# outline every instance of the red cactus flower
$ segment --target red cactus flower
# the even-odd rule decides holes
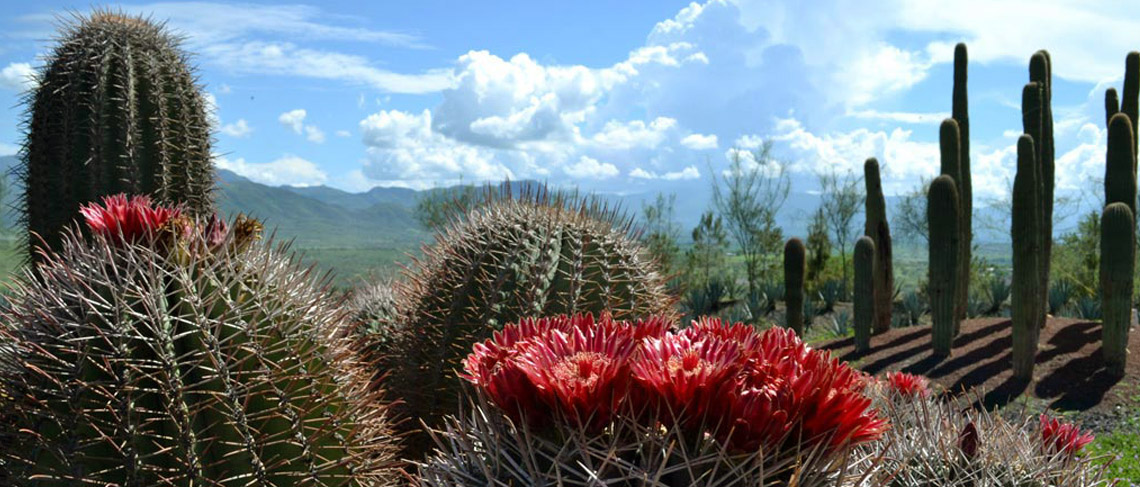
[[[1094,440],[1094,435],[1088,432],[1082,433],[1078,427],[1074,425],[1060,422],[1058,419],[1052,418],[1045,414],[1041,414],[1040,419],[1043,450],[1049,454],[1063,453],[1072,456]]]
[[[653,409],[660,420],[674,420],[692,427],[708,420],[709,413],[718,402],[720,392],[741,371],[740,349],[736,344],[713,336],[698,336],[682,333],[646,339],[632,367],[634,377],[642,393],[639,397],[641,404],[634,406]]]
[[[980,445],[980,437],[975,425],[971,420],[963,429],[959,435],[958,440],[958,444],[959,448],[968,459],[972,459],[976,457],[977,451]]]
[[[226,241],[229,231],[227,223],[215,213],[210,218],[207,222],[203,232],[205,243],[210,249],[216,248]]]
[[[929,386],[929,381],[924,377],[903,372],[888,372],[886,375],[886,380],[889,390],[903,397],[929,397],[931,393]]]
[[[129,198],[124,194],[103,197],[102,205],[93,203],[80,208],[80,212],[83,216],[89,229],[95,234],[100,235],[115,243],[134,242],[144,235],[152,235],[167,221],[180,215],[179,209],[153,205],[148,196],[134,196]]]

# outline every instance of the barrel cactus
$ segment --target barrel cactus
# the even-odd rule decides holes
[[[1040,243],[1039,167],[1036,162],[1036,150],[1031,136],[1024,134],[1017,141],[1018,162],[1012,197],[1013,201],[1011,224],[1013,276],[1011,301],[1013,374],[1020,379],[1031,379],[1035,361],[1040,327],[1043,320],[1044,297],[1038,276],[1040,269],[1038,262]],[[1027,93],[1040,91],[1034,82],[1026,86]]]
[[[1101,253],[1100,270],[1100,295],[1102,302],[1103,324],[1103,356],[1108,370],[1118,376],[1123,376],[1127,353],[1128,336],[1131,323],[1131,316],[1133,292],[1133,273],[1136,253],[1134,217],[1132,212],[1123,202],[1113,202],[1103,209],[1100,248]]]
[[[784,252],[784,270],[786,313],[786,327],[793,329],[799,336],[803,336],[805,324],[804,307],[804,277],[806,266],[806,248],[803,242],[797,238],[791,238],[786,242]]]
[[[539,190],[523,195],[511,195],[509,190],[488,191],[484,202],[446,229],[395,285],[396,315],[391,333],[396,340],[388,347],[370,344],[367,350],[389,375],[384,382],[392,396],[402,400],[401,413],[437,427],[443,415],[457,412],[460,383],[455,371],[465,350],[521,317],[539,314],[609,313],[618,320],[656,314],[674,315],[674,301],[654,263],[647,260],[628,218],[593,201],[553,195]],[[427,446],[427,436],[414,434],[408,438],[407,455],[418,456]],[[418,420],[405,421],[407,428],[416,428]]]
[[[958,262],[960,239],[961,234],[958,229],[960,208],[958,192],[953,178],[945,174],[933,179],[928,194],[927,214],[930,233],[928,291],[931,303],[933,346],[934,355],[948,356],[951,352],[957,318],[955,312]]]
[[[230,486],[367,486],[395,484],[394,447],[386,408],[370,390],[368,369],[353,362],[341,333],[345,318],[327,294],[328,280],[316,280],[283,248],[259,240],[260,223],[240,217],[230,226],[215,217],[207,222],[186,217],[176,210],[150,206],[148,199],[115,197],[82,209],[92,237],[86,238],[76,229],[65,232],[59,253],[46,253],[34,273],[29,271],[15,286],[2,318],[11,328],[12,358],[0,367],[0,387],[14,393],[16,424],[13,447],[4,452],[11,484],[17,485]]]
[[[873,333],[886,332],[890,327],[895,286],[894,281],[892,244],[889,224],[886,213],[886,204],[882,189],[879,161],[873,157],[866,160],[864,166],[864,176],[866,187],[866,217],[864,235],[872,237],[875,250],[875,257],[873,265],[874,303]]]
[[[876,248],[875,242],[867,235],[859,238],[856,242],[853,254],[854,266],[854,316],[855,350],[862,353],[869,349],[872,329],[872,322],[875,318],[878,304],[875,299],[879,294],[874,280]]]
[[[29,253],[35,259],[41,242],[51,249],[59,249],[63,230],[74,221],[81,205],[115,193],[147,194],[164,204],[179,204],[193,216],[208,216],[211,210],[214,179],[208,107],[186,53],[179,48],[179,38],[148,19],[100,9],[65,25],[58,44],[50,53],[38,78],[38,87],[27,95],[26,135],[18,171],[23,180],[23,208],[29,236]]]
[[[967,302],[970,292],[969,288],[972,256],[972,220],[973,200],[970,149],[970,127],[968,109],[968,53],[965,43],[959,43],[955,46],[954,57],[954,75],[952,93],[952,119],[956,122],[958,130],[958,151],[957,172],[955,182],[959,192],[960,213],[959,232],[961,233],[959,251],[959,281],[955,307],[958,321],[966,317]],[[957,321],[954,332],[958,333]]]

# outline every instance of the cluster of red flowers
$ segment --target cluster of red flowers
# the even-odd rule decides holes
[[[169,221],[180,216],[181,210],[153,205],[148,196],[128,196],[124,194],[103,197],[102,205],[94,203],[81,207],[80,212],[84,218],[89,229],[95,234],[103,236],[114,243],[133,242],[144,236],[153,236],[155,232]]]
[[[1082,433],[1076,425],[1063,423],[1042,413],[1040,417],[1041,432],[1043,449],[1049,454],[1057,454],[1062,452],[1072,456],[1094,440],[1094,435],[1090,433]]]
[[[886,375],[886,383],[891,391],[903,397],[929,397],[931,393],[928,379],[922,376],[909,374],[904,372],[888,372]]]
[[[496,333],[493,338],[477,345],[464,362],[465,377],[513,419],[541,425],[562,419],[597,431],[620,413],[653,424],[674,425],[698,435],[710,433],[736,450],[753,451],[761,447],[777,448],[786,442],[833,451],[878,438],[886,426],[864,394],[865,376],[822,351],[810,349],[790,330],[777,328],[758,333],[750,325],[725,323],[717,319],[703,319],[676,333],[665,319],[655,318],[634,323],[614,321],[608,316],[579,315],[523,320]]]

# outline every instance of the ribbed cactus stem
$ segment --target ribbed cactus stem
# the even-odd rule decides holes
[[[1115,376],[1124,376],[1127,354],[1128,335],[1131,323],[1133,288],[1133,275],[1136,253],[1135,230],[1135,220],[1132,212],[1124,203],[1114,202],[1104,208],[1102,218],[1100,249],[1101,253],[1100,268],[1100,288],[1103,320],[1102,343],[1103,355],[1107,369]]]
[[[869,350],[872,325],[876,312],[878,290],[874,279],[876,251],[874,240],[868,236],[862,236],[856,241],[853,258],[854,262],[854,334],[855,348],[856,352],[864,352]]]
[[[786,242],[784,252],[784,269],[786,312],[786,326],[794,330],[799,336],[803,336],[805,322],[804,311],[804,276],[806,267],[806,248],[803,242],[797,238],[791,238]]]
[[[181,205],[193,215],[206,216],[211,212],[214,169],[211,157],[211,135],[206,100],[176,36],[147,19],[109,11],[98,11],[63,28],[59,43],[47,57],[37,89],[28,95],[28,120],[20,170],[24,191],[22,204],[29,233],[29,250],[35,259],[41,237],[50,249],[59,249],[62,228],[72,224],[81,205],[116,193],[147,194],[162,204]]]
[[[1137,131],[1140,127],[1140,93],[1140,52],[1132,51],[1127,54],[1126,59],[1126,67],[1123,85],[1123,90],[1120,111],[1124,113],[1129,117],[1132,128],[1132,140],[1135,143],[1139,137]]]
[[[1105,90],[1105,113],[1106,127],[1108,126],[1111,119],[1114,115],[1120,112],[1120,103],[1118,98],[1118,94],[1115,88],[1110,87]]]
[[[1125,204],[1135,214],[1136,205],[1137,187],[1136,175],[1133,163],[1135,156],[1134,152],[1136,147],[1132,139],[1133,133],[1133,128],[1129,118],[1124,113],[1118,113],[1109,121],[1106,157],[1106,169],[1104,183],[1106,205],[1117,202]]]
[[[951,118],[947,118],[941,123],[939,136],[941,159],[941,174],[949,177],[954,180],[956,189],[962,180],[961,147],[960,129],[957,121]],[[953,334],[958,334],[958,324],[966,315],[967,294],[969,270],[969,263],[959,244],[958,248],[958,255],[955,260],[958,266],[955,272],[956,280],[954,302],[954,310],[955,316]],[[962,207],[959,205],[959,221],[957,227],[960,234],[963,223],[961,215]],[[960,235],[957,241],[962,242],[964,235]]]
[[[1019,138],[1017,147],[1018,157],[1017,172],[1014,180],[1012,218],[1011,226],[1013,271],[1011,298],[1012,317],[1013,363],[1014,376],[1021,379],[1031,379],[1034,366],[1043,307],[1039,276],[1040,240],[1039,168],[1036,162],[1036,151],[1031,136],[1024,134]],[[1025,90],[1039,91],[1034,83],[1030,83]]]
[[[958,192],[953,178],[945,174],[933,179],[928,194],[927,214],[929,229],[929,273],[928,280],[932,317],[933,351],[935,355],[946,356],[950,354],[956,326],[955,301],[958,276],[959,241],[961,234],[959,230],[960,211]]]
[[[960,268],[959,285],[956,309],[959,319],[965,318],[970,282],[970,264],[972,260],[972,182],[970,152],[970,130],[968,104],[968,53],[965,43],[959,43],[955,46],[952,112],[952,118],[957,122],[959,135],[959,169],[955,181],[959,192],[961,212],[960,217],[960,226],[961,238],[959,264]],[[956,326],[955,335],[959,331]]]
[[[1040,110],[1041,136],[1033,140],[1039,155],[1037,162],[1040,167],[1041,189],[1040,198],[1041,208],[1041,256],[1039,260],[1041,288],[1043,294],[1047,294],[1049,286],[1053,229],[1053,214],[1055,175],[1053,121],[1051,106],[1051,58],[1048,51],[1040,50],[1030,58],[1030,81],[1039,83],[1041,91]],[[1041,325],[1045,324],[1043,312]],[[1043,305],[1047,303],[1047,299],[1042,299]]]
[[[879,163],[876,158],[868,158],[864,165],[864,178],[866,186],[866,217],[864,235],[871,237],[874,243],[875,257],[873,265],[874,287],[874,307],[873,332],[877,334],[889,330],[892,316],[894,286],[892,240],[886,212],[886,204],[882,189]]]

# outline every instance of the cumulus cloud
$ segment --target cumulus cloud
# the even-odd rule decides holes
[[[4,143],[0,142],[0,156],[5,156],[17,154],[19,151],[19,147],[13,144]]]
[[[582,155],[578,162],[564,167],[563,170],[566,174],[574,178],[581,179],[607,179],[619,175],[619,170],[612,164],[599,162],[598,160]]]
[[[337,130],[335,134],[339,137],[351,137],[352,135],[351,131],[345,130]]]
[[[0,71],[0,88],[18,91],[25,91],[31,89],[35,83],[35,72],[30,63],[22,63],[14,62],[9,64]]]
[[[304,123],[308,112],[304,109],[295,109],[290,111],[283,113],[278,117],[278,121],[296,134],[301,135],[303,134],[308,141],[316,143],[323,143],[326,139],[325,133],[320,128],[315,125]]]
[[[670,181],[677,180],[684,180],[699,179],[701,175],[696,166],[690,165],[679,171],[667,172],[660,175],[654,172],[638,167],[630,171],[629,176],[636,179],[654,180],[658,179]]]
[[[323,143],[326,139],[324,132],[316,126],[312,125],[307,125],[304,127],[306,139],[312,142],[317,143]]]
[[[220,130],[223,134],[237,138],[247,138],[252,134],[253,129],[245,119],[240,119],[233,123],[223,125]]]
[[[220,169],[228,170],[256,182],[273,186],[310,186],[324,184],[328,178],[326,173],[315,163],[293,155],[286,155],[273,161],[265,163],[257,163],[247,162],[243,157],[231,160],[225,157],[215,157],[215,164]]]
[[[658,117],[648,124],[641,120],[636,120],[628,122],[609,121],[599,132],[592,137],[592,141],[600,148],[615,150],[627,150],[635,148],[656,148],[665,140],[669,132],[677,126],[677,122],[674,118]]]
[[[685,147],[694,150],[701,150],[716,149],[718,146],[718,137],[714,134],[690,134],[681,139],[680,143]]]

